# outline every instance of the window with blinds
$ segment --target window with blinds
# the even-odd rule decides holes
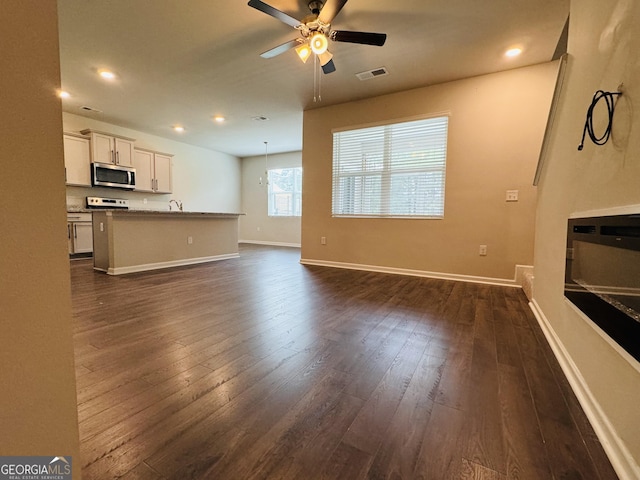
[[[365,217],[393,217],[442,218],[444,214],[444,198],[447,142],[448,116],[350,130],[333,132],[333,191],[332,216]]]

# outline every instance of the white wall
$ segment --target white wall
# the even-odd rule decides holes
[[[577,393],[620,477],[624,479],[640,479],[640,364],[618,352],[591,322],[575,311],[563,295],[567,220],[571,214],[596,209],[613,209],[627,206],[640,213],[640,118],[637,114],[640,96],[640,2],[632,0],[582,0],[571,5],[568,51],[570,55],[565,83],[546,161],[539,186],[535,246],[534,307],[554,346]],[[614,129],[611,141],[604,146],[597,146],[587,140],[583,151],[578,151],[587,109],[596,90],[614,91],[624,82],[624,96],[619,99],[613,123]],[[602,132],[604,111],[599,104],[595,117],[597,133]]]
[[[240,240],[245,242],[295,246],[300,246],[301,230],[301,217],[268,217],[267,212],[267,187],[264,181],[265,177],[265,155],[253,157],[249,157],[242,160],[242,212],[246,214],[240,218]],[[300,167],[302,163],[302,152],[293,152],[289,153],[268,155],[268,169]],[[258,180],[262,177],[263,181],[261,186]]]
[[[67,187],[68,202],[75,204],[84,202],[85,196],[112,196],[129,199],[131,208],[142,209],[168,210],[169,199],[182,200],[185,211],[240,213],[241,207],[240,184],[241,170],[240,159],[231,155],[190,145],[177,141],[147,134],[142,132],[67,113],[63,113],[64,131],[77,133],[88,128],[121,135],[136,139],[135,146],[173,154],[172,164],[173,174],[173,194],[156,194],[99,188]]]

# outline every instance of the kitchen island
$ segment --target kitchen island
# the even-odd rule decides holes
[[[238,257],[238,218],[240,214],[228,213],[128,210],[94,210],[93,217],[94,269],[115,275],[208,262]]]

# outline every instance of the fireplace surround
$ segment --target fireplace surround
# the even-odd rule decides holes
[[[581,218],[573,218],[568,221],[566,266],[565,275],[565,297],[577,307],[613,340],[636,360],[640,362],[640,214],[630,214]]]

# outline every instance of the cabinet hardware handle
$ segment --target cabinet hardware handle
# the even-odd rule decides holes
[[[67,225],[68,235],[68,239],[71,239],[71,235],[70,226],[71,228],[70,224]]]
[[[111,152],[111,162],[115,164],[116,160],[115,159],[114,150],[109,151]]]
[[[120,164],[119,157],[119,151],[116,151],[116,164],[118,165]]]
[[[74,238],[77,239],[77,226],[78,225],[74,224]]]

